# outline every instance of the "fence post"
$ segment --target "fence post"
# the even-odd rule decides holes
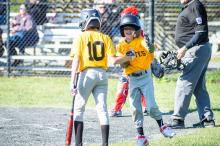
[[[10,54],[9,45],[10,29],[10,0],[8,0],[6,6],[7,4],[7,21],[6,19],[7,23],[7,46],[6,44],[7,52],[7,76],[10,77],[11,67],[11,56],[8,54]]]
[[[154,43],[154,0],[149,0],[149,36],[151,43]]]

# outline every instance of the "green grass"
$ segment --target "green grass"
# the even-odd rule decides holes
[[[220,138],[220,128],[218,127],[214,128],[208,129],[210,128],[203,129],[199,129],[195,132],[187,135],[175,136],[175,138],[170,139],[164,138],[158,139],[160,140],[154,140],[150,141],[150,145],[148,146],[220,146],[220,142],[219,144]],[[131,142],[115,144],[110,144],[110,146],[135,146],[135,145],[134,141],[131,141]]]
[[[69,86],[69,78],[65,77],[57,77],[59,78],[51,77],[13,77],[9,78],[5,77],[0,77],[0,106],[19,107],[59,107],[70,108],[72,100],[70,93]],[[161,142],[163,146],[220,146],[219,142],[220,140],[220,127],[219,129],[220,121],[219,119],[220,115],[220,99],[219,101],[220,93],[220,71],[213,71],[211,72],[207,72],[207,86],[211,99],[212,107],[215,115],[216,121],[218,128],[204,129],[197,129],[195,133],[179,136],[178,135],[172,139],[167,139],[163,138],[151,141],[151,146],[161,146]],[[155,90],[155,94],[157,102],[160,108],[164,112],[169,112],[173,110],[174,99],[176,80],[179,74],[174,74],[170,75],[166,75],[163,79],[154,79]],[[108,108],[112,107],[114,103],[114,97],[117,85],[118,79],[109,79],[108,102]],[[131,146],[135,145],[134,141],[121,144],[113,144],[110,146]],[[92,95],[88,102],[87,107],[94,107],[94,101]],[[193,97],[190,107],[190,111],[195,111],[196,107],[195,102]],[[129,105],[127,101],[124,108],[129,108]]]
[[[0,106],[4,106],[29,107],[35,106],[40,107],[70,107],[72,99],[71,95],[70,94],[69,82],[69,78],[62,77],[58,78],[48,77],[13,77],[9,78],[5,77],[0,77]],[[116,89],[117,80],[109,80],[109,83],[111,88],[109,88],[109,103],[113,103],[115,91]],[[89,99],[88,104],[89,107],[94,107],[94,100],[92,100],[92,95]]]
[[[211,59],[211,61],[216,62],[220,62],[220,56],[213,56]]]
[[[32,106],[61,107],[68,107],[71,103],[72,98],[70,94],[69,85],[69,78],[65,77],[61,77],[57,78],[53,77],[13,77],[9,78],[5,77],[0,77],[0,106],[28,106],[28,107]],[[168,110],[172,110],[174,93],[175,88],[176,80],[179,74],[173,74],[171,75],[167,75],[162,79],[155,79],[155,91],[156,99],[158,103],[161,107],[161,109]],[[220,72],[214,71],[216,72],[207,72],[207,86],[212,100],[215,100],[220,94],[218,87],[220,87]],[[109,106],[112,106],[114,102],[114,98],[117,84],[118,80],[116,79],[110,79],[109,81],[108,100]],[[88,107],[94,107],[94,103],[92,95],[88,102]],[[214,108],[217,108],[218,101],[212,104]],[[124,107],[128,107],[128,103],[126,103]],[[192,102],[192,108],[194,105]]]

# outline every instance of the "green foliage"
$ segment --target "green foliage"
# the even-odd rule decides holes
[[[11,12],[15,12],[15,13],[19,12],[19,6],[25,2],[25,0],[10,0],[11,4],[10,6],[10,10]]]

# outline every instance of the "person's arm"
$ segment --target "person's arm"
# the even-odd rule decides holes
[[[11,23],[11,33],[13,34],[17,32],[19,30],[20,24],[17,20],[16,18],[12,20]]]
[[[33,21],[30,15],[25,16],[23,19],[22,17],[22,21],[21,19],[19,23],[20,23],[18,30],[17,28],[17,31],[28,31],[32,29],[33,27]]]
[[[195,33],[189,42],[186,43],[185,48],[188,49],[189,49],[197,44],[199,44],[200,41],[206,39],[206,33],[208,32],[201,31],[199,32],[195,32]]]
[[[177,58],[180,59],[184,57],[187,50],[200,43],[203,42],[207,41],[208,35],[208,28],[207,23],[206,13],[204,6],[202,4],[198,4],[194,7],[192,8],[192,12],[194,12],[191,19],[195,24],[195,33],[191,39],[181,48],[177,51]]]
[[[129,61],[132,61],[132,56],[112,56],[111,59],[112,60],[114,65],[117,64],[122,64]]]
[[[192,16],[193,16],[192,18],[192,22],[196,23],[195,24],[195,33],[191,39],[190,40],[190,41],[185,44],[185,48],[188,49],[189,49],[194,46],[201,43],[202,42],[203,42],[207,41],[208,33],[207,19],[206,16],[207,15],[206,12],[205,7],[200,3],[196,4],[192,9],[192,12],[194,12]]]
[[[33,21],[30,15],[29,14],[26,18],[26,20],[24,26],[24,30],[27,31],[31,30],[33,27]]]
[[[74,84],[76,82],[76,78],[78,71],[80,59],[80,56],[78,55],[74,55],[74,57],[72,61],[71,77],[70,85],[71,87],[70,86],[71,90],[71,92],[73,96],[76,94],[77,94],[77,90],[75,89]]]

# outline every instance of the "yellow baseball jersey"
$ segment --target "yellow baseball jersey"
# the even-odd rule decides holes
[[[74,40],[72,49],[71,50],[70,56],[79,55],[80,57],[79,70],[80,72],[87,68],[102,67],[100,68],[107,69],[108,56],[115,56],[116,52],[114,48],[113,44],[109,36],[105,35],[98,31],[84,31],[86,32],[82,32],[79,37]]]
[[[130,65],[123,70],[125,75],[129,75],[129,74],[143,70],[145,70],[149,69],[152,62],[154,58],[154,54],[153,53],[149,53],[148,49],[146,45],[146,43],[143,37],[140,37],[136,38],[132,41],[129,43],[128,43],[124,40],[121,41],[117,47],[117,51],[120,56],[125,56],[127,51],[131,50],[131,49],[135,51],[135,56],[133,60],[131,62],[130,60]]]

